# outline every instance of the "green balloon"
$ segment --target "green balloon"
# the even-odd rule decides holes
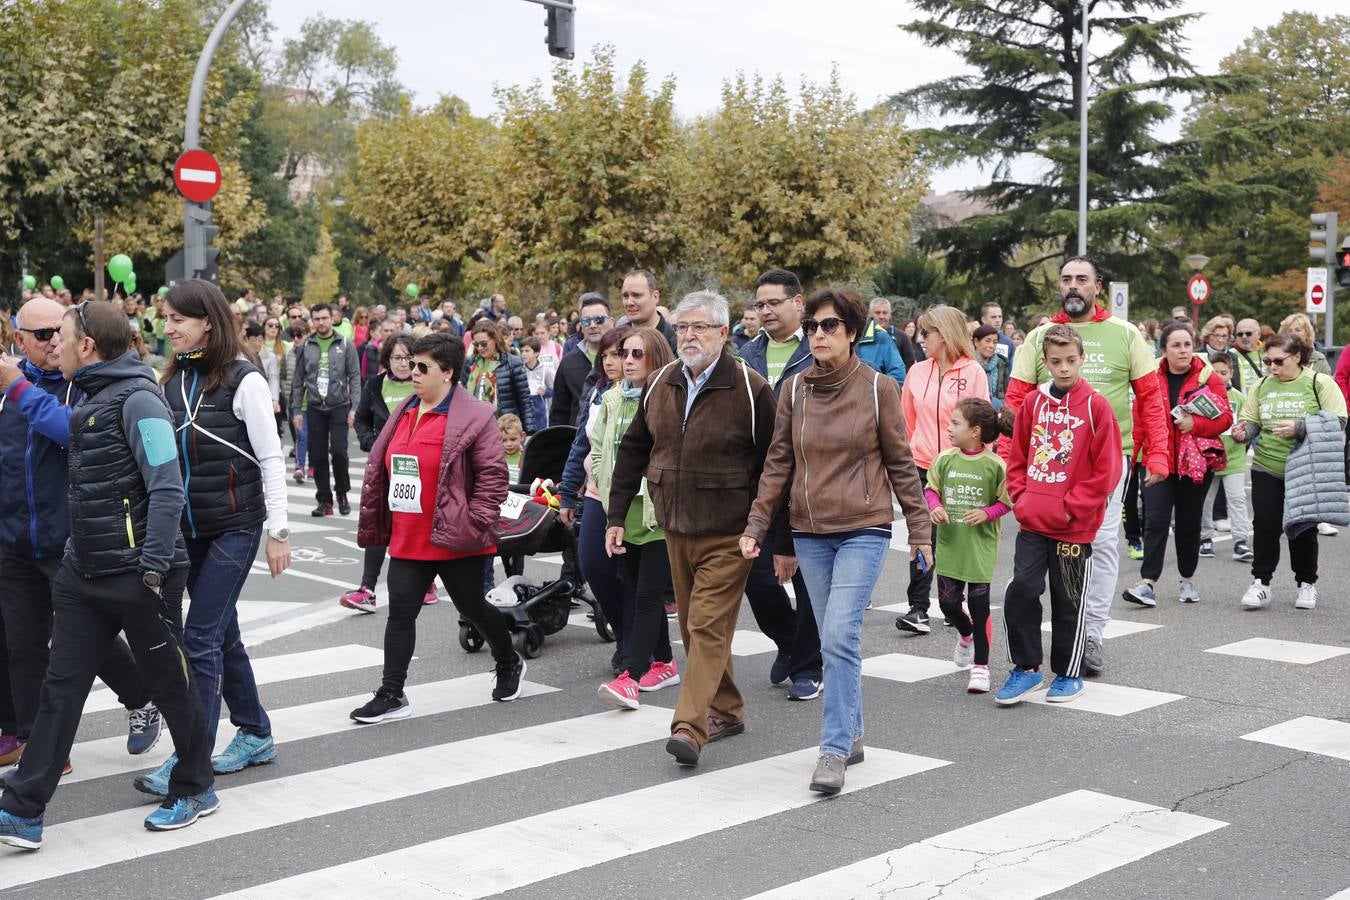
[[[50,286],[57,291],[64,289],[64,281],[62,277],[57,275],[50,278]]]
[[[158,291],[158,297],[164,298],[168,296],[169,292],[168,286],[161,286]]]
[[[117,254],[110,259],[108,265],[108,271],[115,282],[124,283],[133,272],[133,262],[126,254]]]
[[[128,295],[135,292],[137,288],[137,282],[134,271],[126,279],[123,284]]]
[[[411,298],[417,298],[420,294],[420,289],[418,285],[414,283],[409,283],[405,289],[405,293]]]
[[[36,288],[37,284],[36,278],[30,274],[23,277],[23,284],[25,289],[32,290]]]

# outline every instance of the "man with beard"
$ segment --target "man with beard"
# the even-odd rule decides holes
[[[1124,459],[1120,481],[1112,493],[1103,522],[1092,543],[1092,563],[1086,595],[1084,671],[1093,676],[1104,671],[1103,630],[1108,620],[1119,569],[1118,545],[1122,506],[1136,430],[1141,439],[1147,473],[1144,486],[1155,485],[1169,476],[1168,456],[1170,417],[1166,397],[1158,386],[1155,356],[1135,327],[1095,302],[1102,288],[1102,279],[1093,260],[1079,255],[1067,260],[1061,271],[1061,312],[1027,336],[1025,350],[1016,354],[1005,401],[1005,409],[1020,410],[1025,395],[1051,380],[1041,347],[1048,326],[1067,322],[1079,332],[1084,345],[1083,378],[1108,399],[1119,423]],[[1130,401],[1131,389],[1142,420],[1135,424]],[[1000,440],[1000,453],[1008,460],[1009,441]]]

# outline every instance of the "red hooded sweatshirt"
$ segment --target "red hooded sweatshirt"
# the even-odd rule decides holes
[[[1091,543],[1102,524],[1109,495],[1119,481],[1122,466],[1120,429],[1107,399],[1081,378],[1062,399],[1052,395],[1053,383],[1046,383],[1026,397],[1017,415],[1007,472],[1007,486],[1020,528],[1053,539],[1077,543]]]

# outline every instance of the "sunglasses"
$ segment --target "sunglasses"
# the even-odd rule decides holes
[[[1277,357],[1266,356],[1263,361],[1268,367],[1274,367],[1282,365],[1290,358],[1289,356]]]
[[[646,351],[642,348],[623,348],[618,351],[621,357],[625,359],[631,358],[640,361],[644,359]]]
[[[482,350],[486,349],[489,345],[489,341],[473,341],[473,347],[478,350]]]
[[[811,335],[819,328],[827,335],[834,335],[844,323],[842,319],[835,317],[828,317],[820,320],[810,319],[803,319],[801,324],[804,334]]]
[[[423,375],[427,375],[430,374],[432,366],[425,362],[419,362],[421,361],[412,363],[411,367],[413,371]]]
[[[59,332],[59,328],[42,328],[34,329],[20,328],[16,330],[31,334],[39,342],[45,342],[49,341]],[[83,319],[82,313],[81,318]]]
[[[597,326],[605,324],[608,320],[608,316],[591,316],[581,317],[578,321],[581,327]]]
[[[1257,332],[1253,331],[1238,331],[1235,333],[1237,337],[1253,337],[1257,335]]]

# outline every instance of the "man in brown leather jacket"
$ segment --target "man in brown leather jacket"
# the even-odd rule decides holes
[[[639,489],[650,495],[658,522],[664,528],[687,661],[667,750],[681,765],[696,766],[703,744],[744,732],[744,703],[732,677],[731,644],[750,563],[738,548],[773,431],[775,400],[767,381],[734,358],[727,349],[729,314],[727,300],[711,291],[688,294],[674,312],[679,358],[650,377],[638,410],[620,445],[608,507],[607,553],[622,554],[625,516]]]

